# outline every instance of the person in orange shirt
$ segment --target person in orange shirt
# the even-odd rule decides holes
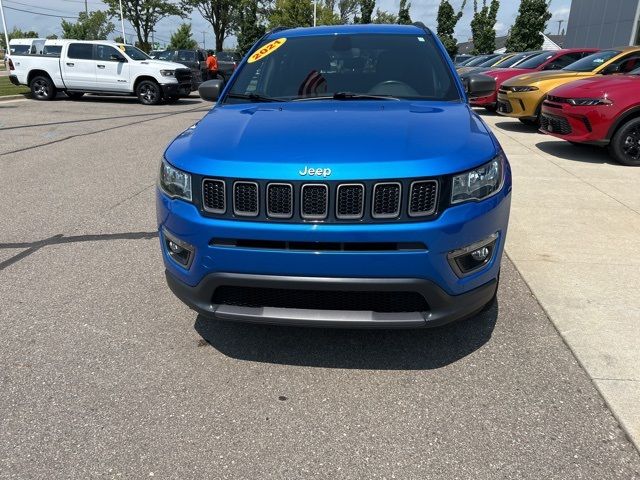
[[[217,78],[218,72],[218,64],[216,56],[212,53],[210,51],[207,59],[206,62],[209,76],[207,80]]]

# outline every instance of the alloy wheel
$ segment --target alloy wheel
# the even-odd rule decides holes
[[[625,155],[629,157],[632,160],[636,161],[640,160],[640,127],[636,127],[629,131],[625,138],[623,142],[622,149]]]
[[[47,83],[43,80],[36,80],[34,83],[33,93],[39,98],[47,98],[49,95],[49,87]]]

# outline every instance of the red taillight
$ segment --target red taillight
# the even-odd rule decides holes
[[[14,64],[13,63],[10,57],[8,60],[9,71],[10,70],[15,70]]]

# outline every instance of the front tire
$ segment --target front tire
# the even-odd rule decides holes
[[[31,94],[34,99],[42,101],[48,100],[52,100],[56,95],[56,89],[53,83],[50,78],[43,76],[36,76],[31,80],[30,84]]]
[[[629,166],[640,166],[640,118],[634,118],[622,125],[615,133],[609,145],[609,150],[610,154],[615,160],[621,164]]]
[[[141,103],[145,105],[157,105],[161,101],[162,97],[162,93],[159,84],[154,81],[148,80],[142,80],[138,85],[136,89],[136,95]]]

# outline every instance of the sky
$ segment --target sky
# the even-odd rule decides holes
[[[24,30],[35,30],[43,37],[52,34],[61,34],[60,23],[62,19],[55,16],[69,16],[68,20],[72,20],[85,6],[85,0],[2,0],[8,31],[15,26]],[[437,9],[441,0],[412,0],[410,13],[413,20],[422,22],[435,29]],[[520,1],[516,0],[501,0],[497,22],[495,28],[498,35],[505,35],[515,19]],[[558,34],[559,19],[563,21],[561,28],[565,28],[569,15],[571,0],[551,0],[550,9],[553,15],[547,26],[547,32]],[[204,40],[208,49],[214,46],[214,38],[210,26],[196,11],[187,21],[191,21],[195,39],[202,44]],[[155,41],[168,42],[171,34],[183,20],[175,16],[163,20],[156,26]],[[456,28],[456,36],[460,42],[470,39],[470,23],[473,12],[473,0],[468,0],[463,16]],[[400,0],[377,0],[377,7],[397,14]],[[99,0],[87,0],[89,10],[105,9],[107,7]],[[125,29],[128,40],[133,38],[133,29],[125,21]],[[120,20],[114,18],[113,22],[116,26],[115,36],[120,34]],[[460,6],[463,0],[450,0],[456,11]],[[225,47],[234,47],[235,38],[229,38],[225,43]]]

